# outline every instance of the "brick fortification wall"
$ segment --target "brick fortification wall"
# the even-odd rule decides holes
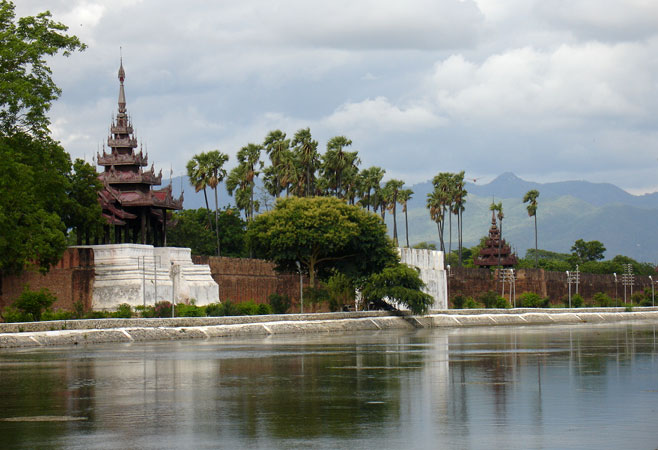
[[[26,284],[32,290],[38,290],[42,288],[48,288],[58,299],[52,308],[72,310],[74,302],[82,301],[86,311],[90,309],[91,305],[94,274],[94,264],[93,251],[88,248],[68,248],[59,263],[51,268],[47,274],[40,274],[36,269],[24,271],[20,276],[4,276],[0,282],[0,309],[10,305],[22,292]]]
[[[222,257],[192,256],[194,264],[209,264],[212,276],[219,286],[221,301],[229,300],[236,303],[252,300],[257,303],[268,303],[268,296],[273,293],[286,294],[293,300],[293,309],[298,305],[299,297],[299,274],[277,273],[274,269],[274,264],[265,260]],[[304,282],[307,287],[308,280],[306,277]]]
[[[525,292],[534,292],[543,297],[549,297],[552,303],[559,303],[568,297],[568,286],[565,272],[548,272],[541,269],[520,269],[515,271],[516,279],[516,297]],[[489,290],[501,292],[502,286],[498,279],[498,273],[487,269],[469,268],[452,268],[452,276],[448,279],[450,299],[459,294],[476,298],[480,294]],[[604,292],[612,298],[616,296],[623,301],[624,295],[624,288],[621,275],[619,273],[616,287],[614,275],[586,274],[580,273],[579,293],[586,300],[590,300],[597,292]],[[633,292],[641,292],[646,288],[651,290],[651,280],[646,276],[635,276],[635,283],[633,287]],[[505,284],[506,298],[509,291],[509,284]],[[627,287],[627,297],[630,302],[630,287]],[[572,295],[575,294],[575,284],[572,284]]]

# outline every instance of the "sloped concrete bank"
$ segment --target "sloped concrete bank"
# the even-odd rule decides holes
[[[126,343],[144,341],[194,339],[206,339],[241,336],[262,336],[278,334],[345,332],[445,327],[488,326],[524,326],[529,325],[605,323],[629,321],[658,321],[658,308],[639,308],[631,313],[619,308],[600,308],[596,309],[547,310],[537,309],[497,310],[457,310],[434,312],[426,316],[414,316],[407,314],[380,312],[325,313],[317,314],[157,319],[114,319],[82,320],[8,324],[0,324],[0,348],[32,347],[105,343]]]

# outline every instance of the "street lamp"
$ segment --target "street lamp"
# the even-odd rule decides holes
[[[446,282],[446,308],[449,308],[449,301],[450,303],[449,296],[449,279],[451,276],[451,266],[449,265],[447,265],[447,272],[448,276]]]
[[[303,280],[302,276],[301,265],[299,261],[295,261],[297,267],[300,275],[300,314],[303,314]]]
[[[615,273],[613,273],[614,277],[615,287],[615,305],[618,306],[618,302],[617,287],[618,280],[617,278],[617,274]]]
[[[570,272],[568,271],[566,271],[567,280],[568,284],[568,294],[569,308],[571,308],[571,281]]]
[[[654,283],[651,275],[650,274],[649,278],[651,282],[652,290],[652,306],[655,306],[655,302],[654,287]]]

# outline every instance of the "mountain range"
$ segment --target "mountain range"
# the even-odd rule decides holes
[[[612,184],[583,181],[572,181],[541,183],[524,180],[509,172],[502,174],[488,184],[466,183],[467,194],[464,216],[464,246],[473,246],[487,233],[491,224],[491,214],[489,206],[493,200],[504,203],[503,237],[522,258],[528,248],[534,248],[534,220],[527,215],[526,205],[521,202],[527,190],[535,189],[540,192],[537,214],[538,230],[538,248],[570,254],[570,248],[577,239],[602,241],[607,250],[605,254],[606,259],[622,254],[644,262],[658,263],[658,193],[633,195]],[[439,244],[436,224],[431,221],[425,204],[427,195],[432,189],[431,181],[411,185],[414,194],[408,205],[409,239],[411,245],[424,241]],[[174,193],[179,193],[182,185],[185,193],[185,209],[206,207],[202,192],[195,193],[185,177],[173,178]],[[398,212],[399,243],[405,244],[404,215]],[[232,201],[224,188],[219,186],[220,208],[229,205]],[[456,220],[453,220],[453,249],[456,248]],[[387,214],[387,226],[392,231],[392,214]],[[214,197],[209,189],[208,193],[211,209],[214,205]],[[446,246],[448,246],[448,225],[446,225]]]

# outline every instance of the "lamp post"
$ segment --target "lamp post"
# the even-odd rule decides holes
[[[303,280],[301,268],[301,265],[299,261],[295,261],[297,267],[300,275],[300,314],[303,314]]]
[[[571,308],[571,281],[570,272],[568,271],[566,271],[567,280],[568,284],[568,294],[569,308]]]
[[[652,307],[655,306],[655,298],[654,287],[654,283],[651,275],[650,274],[649,278],[651,282],[652,292]]]
[[[447,265],[447,272],[448,276],[446,282],[446,307],[449,308],[450,301],[449,298],[449,279],[451,276],[451,266],[449,265]]]
[[[618,306],[618,302],[617,287],[618,280],[617,278],[617,274],[615,273],[613,273],[615,285],[615,305]]]

